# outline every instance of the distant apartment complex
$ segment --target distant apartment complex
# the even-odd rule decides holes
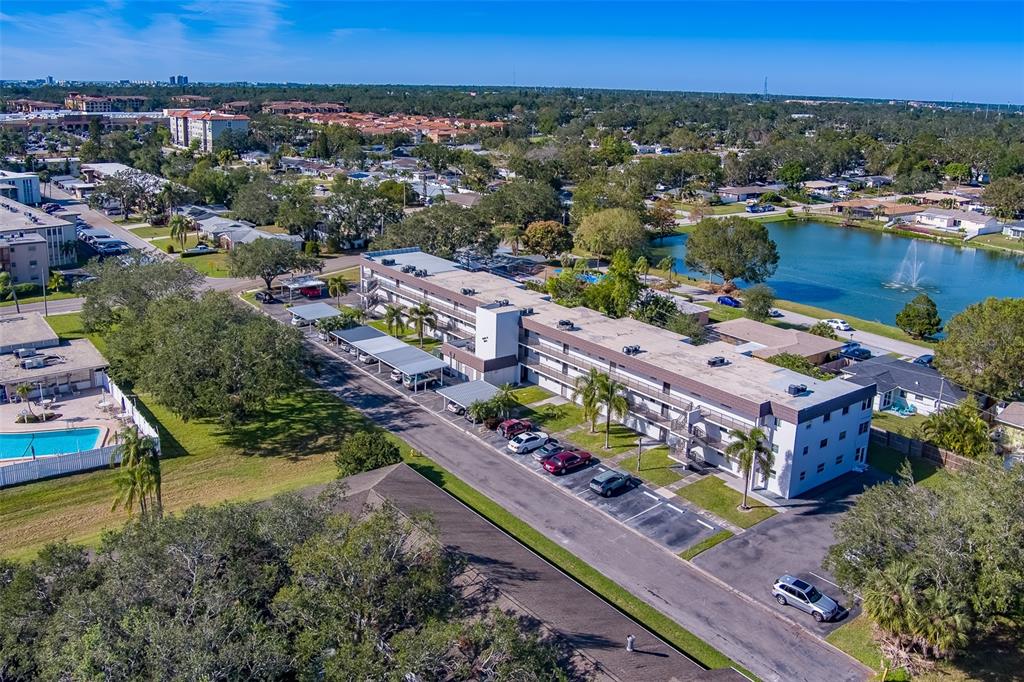
[[[30,99],[16,99],[9,102],[9,104],[16,112],[23,113],[31,113],[39,111],[52,111],[61,109],[61,105],[57,103],[43,101]]]
[[[70,92],[65,98],[64,105],[66,109],[75,110],[91,113],[100,113],[120,111],[138,111],[144,109],[149,98],[144,96],[130,95],[98,96],[90,95],[74,92]]]
[[[228,131],[240,134],[248,133],[249,116],[238,114],[228,114],[216,111],[203,111],[183,109],[177,110],[163,110],[169,121],[172,143],[179,147],[188,148],[194,140],[199,140],[199,150],[206,152],[215,151],[219,139]]]
[[[400,114],[382,115],[366,112],[352,112],[350,113],[293,113],[292,116],[320,124],[332,124],[355,128],[365,135],[386,135],[398,132],[411,135],[415,143],[424,138],[437,142],[448,142],[456,140],[458,136],[474,129],[483,128],[501,129],[506,125],[502,122],[458,118]]]
[[[6,197],[9,193],[14,200],[23,204],[36,205],[42,201],[40,190],[40,182],[38,174],[0,170],[0,190],[9,190],[1,193]]]
[[[29,246],[36,245],[43,250],[38,258],[29,258],[24,264],[24,269],[20,272],[29,272],[45,263],[47,267],[67,265],[75,263],[77,255],[75,250],[76,238],[73,220],[68,220],[63,216],[55,216],[10,199],[0,199],[0,239],[7,240],[9,249],[13,245],[13,251],[9,251],[8,260],[20,261],[22,253],[31,253]],[[20,241],[32,236],[41,237],[45,242],[44,249],[38,240]],[[31,265],[30,260],[35,260],[37,264]]]
[[[285,115],[309,113],[339,113],[347,111],[347,107],[342,103],[314,103],[302,101],[270,101],[263,104],[260,110],[264,113],[279,115]]]
[[[390,303],[410,307],[426,301],[438,316],[437,334],[444,342],[440,350],[446,363],[459,375],[496,384],[525,382],[539,385],[563,397],[572,398],[576,378],[595,368],[624,385],[630,409],[623,423],[639,432],[669,444],[674,459],[699,459],[736,472],[736,459],[724,456],[725,448],[738,434],[761,428],[775,456],[774,471],[757,473],[754,482],[783,497],[792,497],[851,471],[866,460],[875,388],[837,379],[820,381],[753,357],[735,345],[720,341],[694,346],[683,336],[630,319],[612,319],[588,308],[566,308],[512,280],[410,249],[366,253],[361,262],[360,293],[368,309],[378,311]]]

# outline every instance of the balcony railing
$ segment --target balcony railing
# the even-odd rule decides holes
[[[693,410],[693,404],[688,401],[666,393],[659,389],[634,379],[616,368],[611,368],[605,363],[595,362],[575,355],[571,355],[542,344],[538,340],[531,337],[526,338],[520,337],[520,343],[546,356],[575,366],[587,369],[592,368],[608,373],[625,386],[654,400],[661,401],[683,411]]]
[[[753,427],[749,424],[709,408],[701,407],[700,412],[702,419],[731,430],[734,430],[749,434]]]
[[[380,288],[399,296],[421,302],[425,302],[438,312],[445,315],[459,319],[467,323],[475,325],[475,314],[465,309],[458,309],[451,305],[428,298],[421,294],[410,288],[398,288],[397,286],[378,280],[372,280],[379,282]]]

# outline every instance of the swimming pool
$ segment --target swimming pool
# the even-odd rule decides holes
[[[35,432],[0,434],[0,460],[22,458],[36,456],[47,456],[91,450],[97,447],[99,443],[101,430],[97,427],[81,428]]]

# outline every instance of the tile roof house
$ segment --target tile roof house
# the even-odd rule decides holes
[[[916,214],[915,220],[918,225],[947,231],[964,232],[969,237],[1000,232],[1002,228],[994,218],[976,212],[951,209],[933,208],[928,208]]]

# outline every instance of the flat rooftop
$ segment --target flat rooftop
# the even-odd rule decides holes
[[[33,208],[10,199],[0,198],[0,232],[7,232],[23,230],[32,230],[43,227],[60,227],[70,225],[67,221],[51,215],[41,210]]]
[[[737,347],[721,341],[695,346],[686,342],[687,337],[629,318],[614,319],[584,307],[568,308],[550,301],[547,295],[527,289],[519,283],[488,272],[468,272],[450,261],[419,252],[419,256],[408,254],[385,256],[396,260],[392,268],[399,270],[404,262],[412,263],[414,257],[433,264],[424,280],[458,293],[464,288],[475,290],[471,297],[482,306],[491,305],[498,300],[507,300],[510,307],[533,309],[528,319],[557,330],[559,320],[573,320],[575,329],[567,333],[618,353],[626,346],[639,345],[641,350],[636,359],[728,392],[737,397],[756,403],[771,402],[799,411],[863,388],[840,378],[822,381],[737,352]],[[715,356],[727,358],[729,365],[709,368],[706,361]],[[807,385],[807,391],[795,397],[786,391],[790,384]],[[379,254],[372,259],[380,265]]]
[[[8,385],[41,381],[56,375],[63,376],[77,371],[104,368],[109,364],[91,342],[86,339],[73,339],[56,346],[42,349],[37,354],[48,358],[46,366],[35,368],[22,368],[22,360],[11,354],[0,355],[0,381]]]
[[[40,313],[26,312],[0,316],[0,352],[9,353],[18,348],[27,347],[41,348],[51,346],[56,346],[59,342],[59,338]]]

